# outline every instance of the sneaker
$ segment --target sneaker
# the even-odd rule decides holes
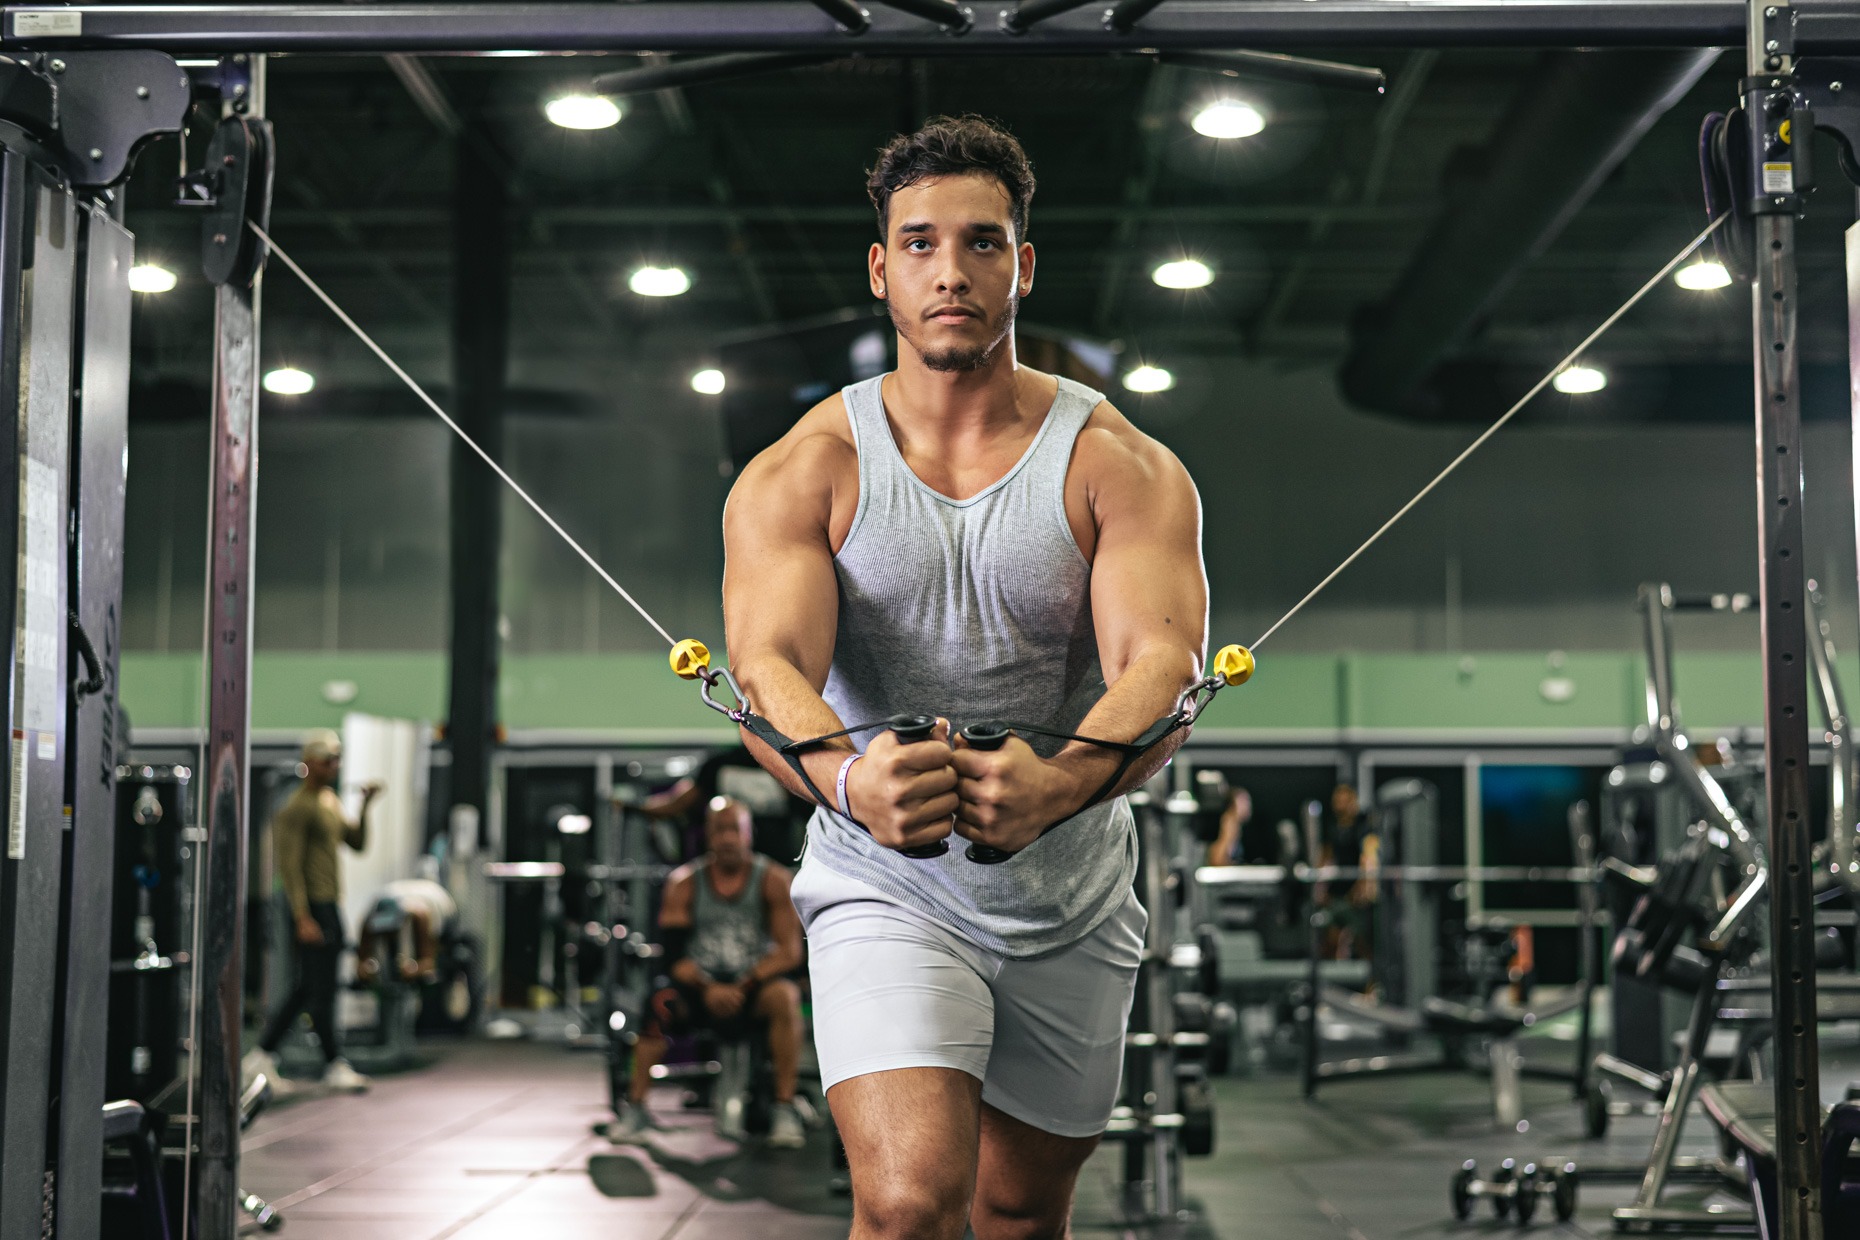
[[[731,1096],[718,1109],[715,1127],[716,1134],[727,1140],[740,1142],[746,1139],[747,1135],[745,1124],[743,1099],[739,1096]]]
[[[653,1127],[651,1116],[643,1104],[628,1104],[623,1113],[605,1126],[605,1135],[613,1144],[629,1144],[641,1142]]]
[[[804,1125],[793,1103],[778,1103],[774,1106],[767,1144],[773,1148],[798,1149],[805,1145],[806,1137]]]
[[[367,1091],[372,1082],[370,1078],[356,1071],[345,1059],[337,1058],[329,1062],[322,1078],[322,1084],[328,1089],[338,1092],[360,1093]]]
[[[290,1093],[293,1088],[292,1083],[283,1076],[273,1055],[258,1046],[244,1056],[241,1065],[242,1075],[241,1080],[242,1090],[260,1075],[266,1077],[270,1084],[273,1098],[280,1098]]]

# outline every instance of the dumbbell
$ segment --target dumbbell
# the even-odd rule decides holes
[[[1002,724],[991,722],[966,725],[959,734],[969,746],[978,750],[990,751],[1000,749],[1011,734],[1010,730]],[[971,842],[964,855],[973,863],[986,865],[999,864],[1015,856],[1014,852],[977,842]]]
[[[936,727],[937,720],[934,716],[919,714],[898,714],[888,719],[888,726],[900,744],[918,743],[929,739]],[[946,839],[940,839],[933,842],[900,850],[903,855],[915,859],[935,859],[948,853],[949,845]]]

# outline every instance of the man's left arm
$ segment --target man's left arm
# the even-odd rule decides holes
[[[763,983],[785,975],[797,969],[803,961],[803,930],[791,898],[791,872],[781,865],[769,864],[764,868],[763,893],[771,945],[767,953],[750,968],[741,980],[744,985]]]
[[[1096,539],[1091,578],[1091,607],[1107,691],[1078,727],[1079,734],[1115,741],[1132,742],[1173,709],[1178,697],[1200,674],[1207,622],[1207,585],[1201,550],[1200,499],[1186,470],[1172,453],[1112,412],[1101,427],[1082,434],[1072,467],[1085,470]],[[1123,754],[1081,742],[1071,742],[1050,760],[1041,760],[1023,740],[1014,738],[992,753],[959,747],[956,757],[961,804],[956,831],[967,838],[1014,851],[1031,843],[1052,823],[1079,810],[1117,773]],[[1129,764],[1105,798],[1139,786],[1163,766],[1187,736],[1180,729]]]
[[[372,802],[381,792],[381,784],[371,783],[363,786],[361,806],[354,822],[344,821],[343,832],[344,842],[353,850],[359,852],[365,851],[368,837],[367,816]]]

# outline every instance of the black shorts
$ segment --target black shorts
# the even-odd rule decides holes
[[[751,1030],[760,988],[760,983],[752,983],[747,987],[743,1006],[732,1017],[720,1017],[712,1013],[704,1003],[702,988],[673,983],[653,993],[649,1004],[654,1028],[663,1036],[674,1037],[701,1031],[713,1032],[721,1037],[734,1039],[747,1036]]]

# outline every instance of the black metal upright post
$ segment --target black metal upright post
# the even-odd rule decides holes
[[[193,1061],[199,1122],[192,1208],[199,1240],[230,1240],[237,1234],[241,1048],[244,993],[243,975],[249,807],[249,726],[259,368],[261,269],[255,262],[217,287],[209,517],[204,794],[198,951],[193,976],[199,999]],[[231,106],[228,122],[255,136],[244,157],[256,164],[263,144],[264,58],[254,56],[243,103]],[[236,251],[249,242],[240,235],[245,219],[240,211],[218,233]],[[269,197],[269,160],[266,154],[261,183],[248,186],[248,193]]]
[[[116,725],[126,470],[131,295],[127,275],[134,257],[134,240],[100,203],[80,208],[79,352],[73,366],[74,407],[71,422],[68,587],[74,621],[88,641],[95,665],[71,656],[69,681],[82,685],[67,702],[65,795],[71,829],[65,839],[61,933],[62,1064],[57,1121],[56,1235],[91,1238],[99,1234],[110,973],[107,935],[98,934],[112,917],[117,745]]]
[[[449,708],[446,734],[451,756],[450,801],[455,810],[468,806],[484,829],[496,737],[500,599],[499,595],[503,489],[493,473],[463,442],[452,443],[449,526],[451,607]],[[454,286],[453,331],[454,417],[493,458],[502,459],[511,267],[506,180],[474,114],[468,113],[466,126],[454,140]]]
[[[74,198],[44,170],[42,153],[9,140],[0,156],[0,397],[7,414],[0,420],[0,458],[14,470],[0,520],[0,594],[4,594],[7,738],[5,851],[0,857],[0,1151],[0,1236],[39,1236],[58,1189],[57,1148],[47,1142],[62,1058],[56,1050],[59,924],[64,833],[65,675],[67,585],[64,568],[76,228]]]
[[[1806,626],[1800,611],[1805,595],[1795,233],[1806,164],[1797,152],[1811,137],[1793,90],[1793,12],[1787,4],[1753,0],[1749,15],[1745,104],[1750,142],[1750,208],[1755,217],[1753,304],[1761,622],[1764,667],[1764,725],[1769,851],[1779,1222],[1778,1240],[1821,1240],[1819,1079],[1812,877]]]

